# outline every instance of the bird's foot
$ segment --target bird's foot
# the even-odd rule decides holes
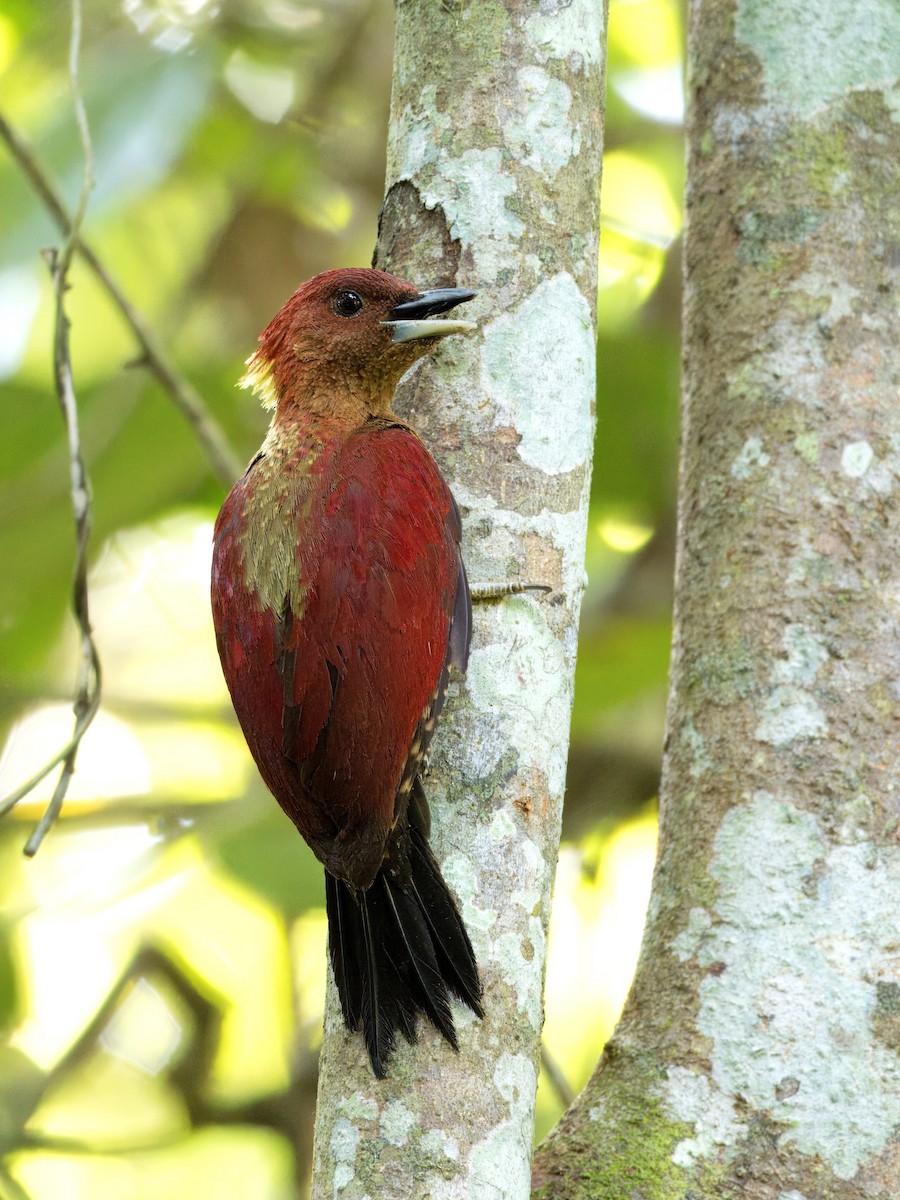
[[[504,582],[493,582],[470,585],[470,594],[473,602],[481,602],[501,599],[531,591],[549,593],[553,590],[551,586],[546,584],[522,582],[518,581],[508,581]]]

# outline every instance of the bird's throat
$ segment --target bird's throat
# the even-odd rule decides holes
[[[287,604],[296,617],[302,615],[308,583],[303,577],[298,549],[298,538],[308,521],[324,465],[335,456],[346,435],[343,428],[319,421],[279,421],[276,415],[261,449],[260,456],[243,481],[244,492],[238,541],[246,587],[261,606],[281,615]]]
[[[305,431],[320,428],[324,436],[337,429],[349,431],[362,425],[370,415],[383,416],[389,414],[395,388],[402,371],[397,368],[404,363],[383,364],[380,370],[373,365],[365,374],[355,370],[352,364],[336,358],[325,362],[304,358],[298,349],[286,362],[274,362],[259,351],[248,360],[247,369],[238,386],[254,390],[264,408],[274,410],[273,425],[282,427],[285,436],[292,436],[295,430]]]

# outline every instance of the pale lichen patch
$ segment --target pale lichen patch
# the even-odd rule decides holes
[[[517,193],[517,185],[514,176],[502,170],[501,150],[492,147],[487,149],[469,149],[457,158],[449,158],[440,162],[438,172],[448,189],[444,194],[444,207],[451,222],[451,234],[468,245],[486,236],[493,239],[518,239],[525,230],[524,224],[508,207],[506,201]]]
[[[813,695],[802,686],[813,683],[821,667],[829,659],[828,651],[819,636],[798,623],[786,627],[783,637],[785,656],[775,663],[771,678],[775,686],[767,698],[761,719],[755,732],[756,739],[777,746],[784,746],[798,739],[817,737],[825,733],[827,725],[824,713]]]
[[[900,74],[900,10],[893,0],[858,0],[853,13],[853,37],[847,37],[847,10],[843,4],[810,6],[805,0],[782,0],[777,21],[771,20],[771,9],[766,0],[738,0],[735,17],[735,37],[753,52],[761,64],[770,102],[801,118],[808,118],[845,93],[848,88],[871,87],[893,82]]]
[[[426,1131],[422,1136],[420,1144],[424,1153],[430,1156],[442,1156],[453,1163],[459,1160],[460,1153],[458,1141],[442,1130],[436,1129]]]
[[[749,478],[757,469],[765,467],[770,462],[770,455],[763,449],[761,438],[753,436],[746,440],[740,451],[731,464],[731,474],[736,478],[743,480]]]
[[[591,312],[572,275],[560,273],[542,282],[517,308],[496,318],[484,327],[482,351],[482,379],[485,392],[495,404],[495,426],[519,429],[518,454],[525,463],[551,475],[582,468],[592,453],[591,405],[595,388],[595,350]],[[576,423],[559,421],[560,389],[580,397],[582,415]]]
[[[827,725],[824,713],[812,695],[801,688],[791,686],[775,687],[766,701],[762,717],[754,733],[755,739],[779,747],[787,745],[799,739],[819,737],[827,731]]]
[[[874,458],[874,452],[868,441],[859,441],[846,444],[841,455],[841,468],[846,475],[852,478],[862,478],[868,470]]]
[[[454,482],[453,490],[459,504],[470,512],[469,522],[488,521],[491,532],[482,538],[481,547],[486,557],[499,564],[521,554],[521,540],[524,535],[534,533],[551,544],[561,557],[562,590],[570,598],[579,598],[586,584],[583,547],[586,528],[586,515],[579,509],[561,513],[545,509],[534,515],[528,515],[500,506],[494,497],[475,493],[461,483]],[[537,578],[534,582],[552,582]]]
[[[432,168],[438,159],[441,136],[450,130],[450,119],[436,108],[436,90],[434,84],[425,84],[419,93],[417,107],[407,105],[391,125],[389,144],[400,157],[398,162],[389,165],[389,174],[392,168],[398,179],[418,180]]]
[[[524,23],[524,31],[540,62],[565,60],[578,72],[586,65],[598,65],[602,60],[604,35],[601,7],[592,0],[575,0],[570,4],[558,7],[555,11],[533,12]]]
[[[734,107],[722,104],[717,107],[713,118],[711,144],[726,143],[733,154],[738,152],[742,144],[757,123],[765,119],[765,108],[761,113],[757,110],[746,111],[743,107]]]
[[[541,1029],[543,969],[546,941],[544,901],[549,892],[550,868],[539,847],[518,828],[505,810],[499,809],[488,822],[482,823],[468,842],[465,854],[451,854],[442,865],[444,877],[458,899],[462,915],[473,940],[479,964],[486,977],[493,975],[509,987],[514,995],[516,1008],[534,1030]],[[464,1022],[465,1010],[459,1009]]]
[[[457,853],[446,857],[441,868],[443,877],[457,899],[466,926],[470,933],[476,930],[489,931],[495,924],[498,914],[495,909],[477,904],[475,898],[478,894],[478,876],[469,854]]]
[[[380,1132],[387,1142],[398,1147],[404,1146],[408,1141],[410,1133],[416,1124],[417,1118],[401,1101],[396,1099],[388,1102],[382,1112],[380,1124]]]
[[[546,871],[543,856],[538,846],[528,838],[522,841],[522,852],[527,864],[522,884],[510,897],[512,903],[519,905],[528,913],[535,914],[541,902]]]
[[[580,135],[568,118],[572,98],[570,88],[538,66],[522,67],[516,74],[517,88],[512,100],[513,111],[507,118],[507,140],[517,159],[549,180],[553,179],[580,148]],[[500,101],[506,108],[510,103],[510,98],[504,94]]]
[[[538,611],[529,605],[509,602],[498,607],[493,623],[497,633],[496,641],[476,648],[470,660],[467,676],[467,691],[476,710],[497,715],[503,727],[505,740],[521,748],[520,765],[530,765],[547,779],[551,794],[561,794],[565,780],[567,748],[563,740],[548,741],[547,731],[567,728],[570,699],[566,690],[559,687],[559,680],[565,678],[565,660],[562,647]]]
[[[668,1114],[675,1120],[692,1124],[695,1135],[678,1141],[672,1153],[672,1161],[678,1166],[689,1167],[699,1160],[710,1156],[719,1147],[733,1145],[744,1128],[737,1121],[734,1107],[729,1097],[713,1084],[707,1076],[674,1065],[667,1070],[663,1098]]]
[[[351,1120],[374,1120],[378,1114],[378,1106],[376,1101],[360,1092],[356,1092],[350,1097],[343,1098],[337,1103],[340,1113]]]
[[[516,993],[518,1009],[527,1018],[533,1030],[540,1030],[543,1018],[542,995],[543,973],[542,967],[545,957],[546,935],[539,917],[529,917],[528,922],[528,936],[526,942],[518,932],[506,932],[491,940],[490,959],[498,968],[503,979]]]
[[[801,292],[810,297],[827,303],[827,307],[817,316],[817,324],[825,333],[830,333],[840,321],[852,315],[854,302],[859,296],[859,290],[844,282],[840,282],[830,279],[818,272],[809,272],[800,277],[790,290],[794,292]]]
[[[526,1125],[509,1120],[499,1124],[482,1140],[473,1147],[469,1155],[470,1170],[466,1200],[494,1200],[506,1196],[528,1196],[530,1191],[530,1170],[531,1148],[522,1132]]]
[[[415,106],[407,105],[392,125],[390,144],[399,148],[400,160],[388,163],[388,173],[414,184],[426,208],[442,209],[448,221],[450,236],[471,248],[482,285],[492,284],[507,263],[526,227],[509,204],[519,191],[515,177],[503,168],[502,152],[498,147],[469,148],[455,155],[443,145],[444,135],[451,137],[453,132],[448,118],[437,109],[434,86],[425,85]]]
[[[503,1053],[494,1068],[493,1081],[500,1095],[509,1108],[509,1119],[499,1123],[489,1135],[473,1147],[469,1155],[471,1170],[467,1200],[495,1200],[501,1196],[529,1196],[531,1150],[529,1130],[532,1124],[537,1080],[533,1064],[522,1054]]]
[[[523,1100],[532,1102],[536,1092],[537,1080],[534,1066],[529,1059],[520,1054],[504,1053],[498,1061],[493,1074],[494,1083],[504,1100],[511,1106],[520,1104]]]
[[[791,557],[786,580],[794,585],[815,582],[817,586],[824,587],[832,586],[834,576],[835,562],[833,558],[819,553],[811,543],[808,534],[804,531],[800,533],[798,551]]]
[[[785,651],[785,657],[777,661],[773,670],[773,679],[786,683],[813,683],[820,669],[828,660],[829,654],[821,638],[802,624],[794,623],[786,627],[782,640]]]
[[[873,1027],[879,978],[892,978],[900,965],[896,942],[896,913],[900,903],[900,853],[895,846],[879,852],[863,839],[851,845],[830,845],[817,817],[760,790],[750,801],[727,812],[716,835],[710,871],[721,888],[705,952],[724,968],[702,980],[698,1030],[712,1041],[712,1080],[727,1097],[739,1096],[786,1127],[782,1138],[805,1154],[820,1156],[840,1178],[852,1178],[862,1161],[882,1151],[900,1120],[900,1084],[895,1053],[876,1038]]]
[[[491,822],[490,829],[490,836],[497,841],[502,841],[514,836],[516,831],[514,822],[507,810],[502,808],[497,810]]]
[[[704,739],[695,726],[693,719],[688,719],[683,729],[682,736],[691,756],[690,774],[695,779],[706,773],[712,767],[712,761],[706,748]]]
[[[332,1159],[335,1164],[333,1178],[333,1194],[335,1198],[355,1177],[354,1162],[360,1140],[360,1130],[345,1117],[340,1116],[334,1124],[329,1142],[329,1147]]]
[[[680,962],[686,962],[694,956],[702,947],[712,925],[712,919],[705,909],[698,907],[693,907],[689,913],[687,925],[672,941],[672,949]]]
[[[892,461],[885,461],[876,459],[866,472],[865,479],[866,486],[874,492],[883,497],[890,495],[893,489],[894,481],[900,474],[900,460],[895,455]]]
[[[823,345],[824,340],[814,326],[783,317],[775,321],[770,336],[773,349],[764,356],[761,370],[755,368],[756,382],[760,388],[771,389],[773,394],[786,401],[794,401],[816,411],[821,402],[821,383],[828,370]]]

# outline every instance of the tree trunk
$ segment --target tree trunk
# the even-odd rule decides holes
[[[900,223],[900,92],[889,88],[900,70],[900,12],[890,0],[697,0],[692,13],[684,408],[675,634],[662,797],[660,853],[639,970],[622,1020],[592,1081],[537,1156],[535,1183],[538,1196],[608,1198],[751,1197],[755,1200],[841,1200],[900,1196],[900,887],[898,721],[900,690],[900,563],[897,558],[900,445],[896,293]]]
[[[433,814],[433,844],[472,937],[485,986],[485,1021],[455,1006],[461,1053],[454,1055],[430,1026],[421,1026],[418,1046],[399,1045],[386,1082],[374,1080],[359,1036],[344,1031],[333,986],[329,986],[316,1127],[314,1198],[525,1197],[529,1193],[534,1100],[538,1068],[546,932],[565,776],[593,438],[594,339],[605,22],[600,0],[537,4],[516,0],[472,2],[398,1],[387,193],[375,264],[426,286],[454,283],[479,290],[465,315],[479,321],[480,334],[448,343],[406,381],[399,404],[440,462],[464,514],[464,554],[471,580],[541,581],[554,587],[550,598],[520,597],[476,607],[470,671],[443,711],[426,786]]]

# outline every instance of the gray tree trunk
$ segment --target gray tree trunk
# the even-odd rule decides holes
[[[479,1198],[520,1200],[528,1195],[542,1011],[545,941],[565,777],[594,423],[594,340],[605,23],[601,0],[544,3],[516,0],[471,3],[401,0],[398,5],[387,188],[375,264],[425,286],[456,283],[480,292],[464,314],[480,322],[479,334],[450,341],[406,382],[399,404],[442,465],[464,515],[464,553],[471,579],[545,581],[555,590],[549,599],[517,598],[477,607],[468,679],[450,696],[435,742],[426,789],[431,803],[436,853],[472,936],[485,986],[485,1021],[455,1006],[461,1053],[456,1055],[425,1025],[415,1048],[400,1044],[386,1082],[374,1080],[359,1036],[345,1032],[330,984],[317,1111],[313,1196],[319,1200]]]
[[[763,1200],[846,1200],[900,1196],[900,886],[898,716],[900,693],[900,423],[897,286],[900,225],[900,8],[891,0],[698,0],[692,10],[684,411],[675,633],[662,798],[660,853],[640,966],[625,1014],[594,1078],[539,1154],[534,1179],[540,1197],[751,1198]]]

